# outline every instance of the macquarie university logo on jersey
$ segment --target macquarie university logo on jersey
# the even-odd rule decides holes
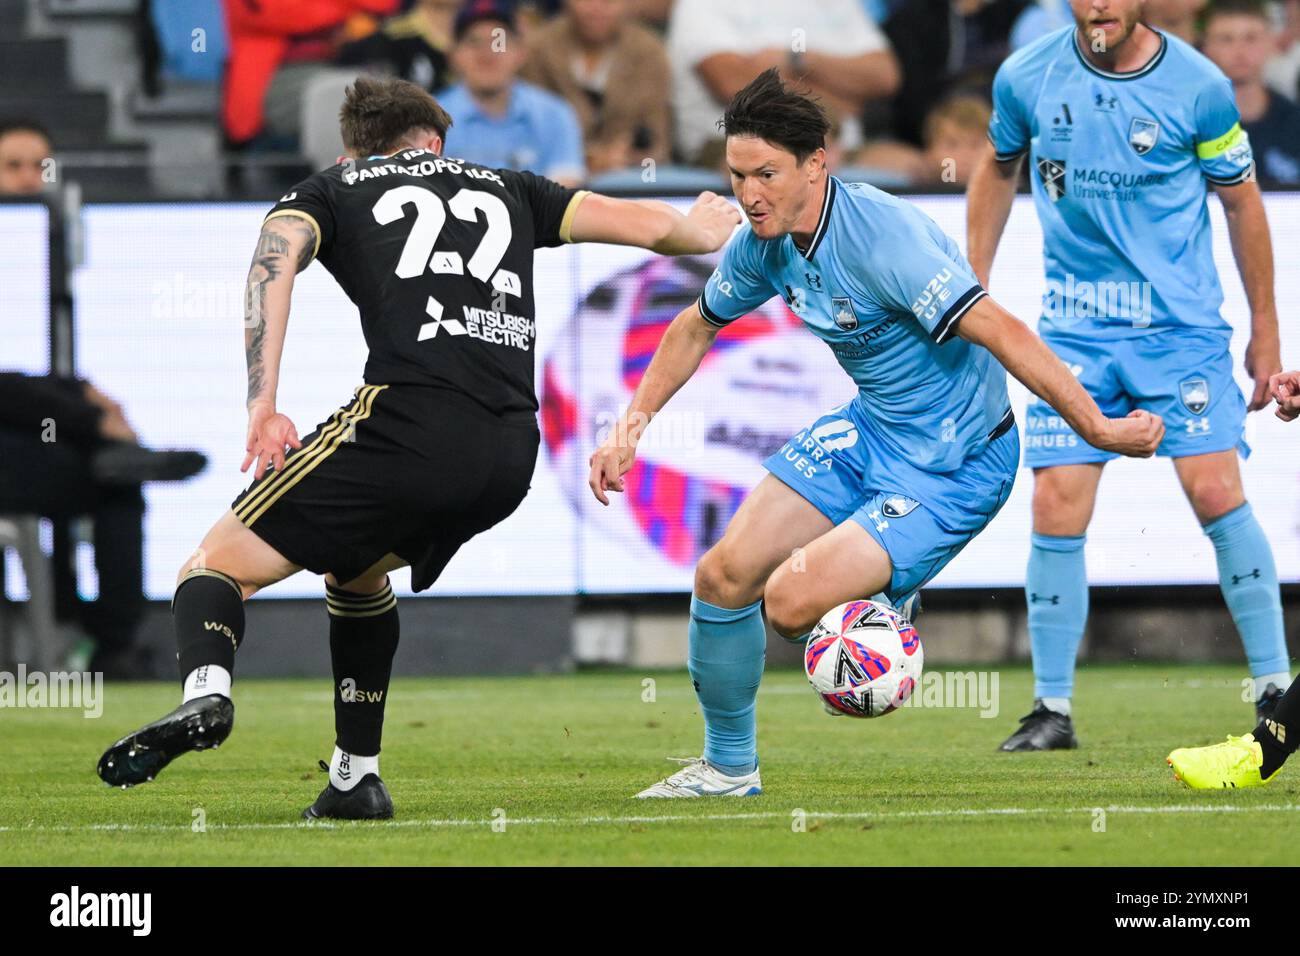
[[[1052,202],[1057,202],[1065,195],[1066,187],[1066,164],[1064,160],[1056,160],[1043,157],[1037,160],[1036,165],[1045,193]]]
[[[1128,142],[1137,155],[1143,156],[1150,152],[1157,144],[1161,128],[1158,122],[1150,119],[1142,118],[1134,118],[1131,122],[1129,131]]]

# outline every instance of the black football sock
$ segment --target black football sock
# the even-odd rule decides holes
[[[1300,745],[1300,689],[1300,681],[1291,684],[1278,702],[1273,716],[1261,722],[1253,732],[1254,738],[1260,743],[1263,756],[1263,761],[1260,771],[1262,777],[1267,778],[1273,774]]]
[[[399,624],[397,602],[389,582],[375,594],[360,595],[327,585],[327,605],[330,622],[330,644],[335,690],[336,746],[346,754],[373,756],[380,752],[384,714],[394,656],[399,642]]]
[[[245,618],[242,590],[233,578],[220,572],[206,569],[196,569],[189,572],[178,585],[171,603],[177,642],[179,671],[183,685],[190,674],[200,668],[215,666],[224,669],[226,675],[233,674],[235,653],[243,637]],[[229,693],[228,676],[223,682],[225,694]]]

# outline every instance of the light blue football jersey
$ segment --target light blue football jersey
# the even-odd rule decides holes
[[[1214,64],[1188,44],[1162,33],[1159,52],[1140,70],[1119,74],[1105,71],[1086,61],[1073,26],[1054,32],[1012,54],[999,69],[994,82],[994,111],[988,132],[1001,161],[1028,153],[1033,193],[1043,232],[1047,284],[1040,332],[1065,331],[1101,338],[1125,337],[1186,326],[1230,332],[1220,312],[1223,297],[1212,254],[1206,183],[1233,185],[1252,176],[1253,160],[1247,134],[1242,130],[1231,84]]]
[[[914,205],[865,184],[845,184],[830,176],[816,230],[807,250],[800,250],[789,235],[767,241],[756,237],[747,223],[729,242],[720,265],[707,283],[698,303],[705,320],[721,327],[745,315],[777,294],[830,349],[860,390],[856,400],[886,446],[906,461],[927,471],[950,472],[987,445],[990,436],[1011,421],[1004,369],[988,351],[954,336],[958,321],[985,293],[955,242]]]

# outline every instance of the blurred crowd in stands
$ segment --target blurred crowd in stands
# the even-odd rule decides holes
[[[317,165],[330,161],[308,147],[313,122],[323,123],[330,143],[337,136],[333,111],[310,108],[339,98],[343,79],[362,70],[398,74],[434,92],[454,118],[446,152],[485,165],[528,168],[566,183],[592,182],[605,187],[670,186],[722,171],[723,149],[715,123],[728,98],[760,71],[773,66],[818,95],[834,119],[833,168],[890,187],[962,184],[984,146],[992,76],[1008,53],[1073,22],[1068,0],[275,0],[143,0],[160,82],[220,83],[223,142],[235,155],[274,151],[301,152]],[[1300,0],[1146,0],[1147,23],[1200,47],[1231,79],[1258,158],[1260,180],[1280,185],[1300,185]],[[30,166],[34,130],[28,125],[13,140],[0,134],[0,178],[15,164]],[[219,36],[207,35],[201,57],[192,48],[195,23],[215,24]],[[323,76],[336,78],[323,99],[310,99]]]

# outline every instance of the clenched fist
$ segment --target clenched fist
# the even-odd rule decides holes
[[[1149,457],[1153,455],[1163,438],[1165,430],[1162,418],[1147,411],[1139,409],[1131,412],[1125,419],[1107,419],[1100,436],[1089,442],[1096,447],[1131,457]]]
[[[710,191],[706,191],[701,193],[686,215],[691,231],[696,234],[699,245],[693,251],[697,254],[707,254],[715,252],[725,244],[736,227],[741,221],[741,215],[735,206],[728,200]]]

